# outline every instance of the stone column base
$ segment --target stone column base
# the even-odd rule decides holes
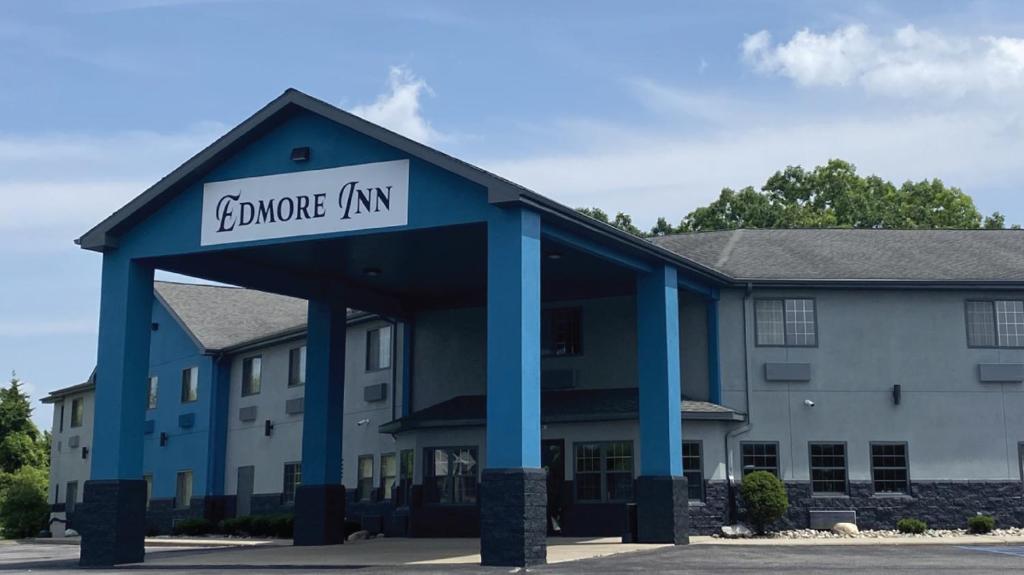
[[[146,480],[89,480],[84,483],[84,502],[75,514],[75,522],[82,538],[79,565],[85,567],[110,566],[119,564],[144,562],[144,541],[146,530]]]
[[[305,546],[339,544],[343,543],[345,539],[344,527],[346,502],[344,486],[339,484],[333,485],[300,485],[296,489],[294,511],[294,521],[293,544],[297,546]]]
[[[689,510],[687,481],[685,477],[673,476],[638,476],[635,484],[638,539],[640,543],[659,543],[688,544],[688,520]]]
[[[480,532],[482,565],[516,567],[546,564],[547,509],[546,470],[538,468],[514,468],[510,469],[485,469],[482,474],[480,488]]]

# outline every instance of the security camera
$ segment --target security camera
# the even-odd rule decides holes
[[[816,405],[815,402],[809,399],[805,399],[803,403],[804,403],[805,406],[809,407],[813,407]]]

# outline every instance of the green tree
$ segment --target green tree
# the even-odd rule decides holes
[[[5,478],[3,490],[0,494],[0,528],[5,538],[21,538],[34,536],[45,527],[49,508],[47,501],[47,487],[48,481],[47,472],[42,469],[26,466]]]
[[[47,467],[49,456],[47,437],[41,435],[31,419],[32,410],[29,397],[22,391],[20,382],[13,373],[9,387],[0,388],[0,471],[14,473],[24,466]]]

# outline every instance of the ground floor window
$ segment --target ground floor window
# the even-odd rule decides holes
[[[812,493],[817,494],[847,494],[847,477],[846,446],[842,443],[809,443],[810,474]]]
[[[704,488],[702,462],[702,445],[700,441],[684,441],[682,445],[682,459],[683,475],[687,478],[688,495],[688,499],[692,501],[704,501]]]
[[[371,499],[373,484],[373,475],[374,459],[373,455],[363,455],[358,458],[358,464],[357,501],[368,501]]]
[[[477,449],[473,447],[444,447],[426,449],[424,485],[425,489],[425,500],[432,503],[453,504],[475,504],[477,500],[477,478],[478,468]]]
[[[152,496],[153,478],[152,474],[145,474],[143,477],[146,483],[146,508],[149,509],[150,503]]]
[[[74,513],[77,501],[77,495],[78,481],[67,482],[65,494],[65,511],[68,516]]]
[[[284,464],[282,501],[287,504],[292,504],[295,500],[295,496],[297,488],[301,483],[301,462],[291,462]]]
[[[779,463],[778,450],[779,446],[777,442],[745,442],[741,444],[742,467],[743,475],[756,471],[767,471],[779,477]]]
[[[633,445],[631,441],[616,441],[612,442],[592,442],[575,444],[575,473],[576,497],[578,501],[604,502],[633,500]]]
[[[410,503],[414,472],[414,450],[409,449],[400,451],[399,474],[399,486],[395,504],[402,505],[407,505]]]
[[[175,504],[175,508],[180,509],[185,509],[190,508],[192,496],[192,470],[184,470],[177,473],[176,483]]]
[[[380,470],[381,480],[381,494],[382,499],[389,500],[393,499],[393,493],[397,473],[396,464],[396,457],[394,453],[381,454]]]
[[[909,482],[907,443],[871,443],[871,457],[873,485],[875,493],[897,493],[910,494]]]

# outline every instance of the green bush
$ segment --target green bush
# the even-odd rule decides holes
[[[898,521],[896,527],[898,532],[912,534],[921,534],[928,530],[928,526],[924,521],[913,518],[903,518]]]
[[[995,520],[993,517],[986,515],[978,515],[968,518],[968,531],[974,534],[983,534],[991,532],[995,527]]]
[[[5,538],[15,538],[34,537],[46,526],[50,507],[47,502],[47,471],[43,469],[24,467],[4,478],[4,492],[0,500],[0,523]]]
[[[209,534],[214,532],[215,526],[210,520],[203,518],[190,518],[177,521],[172,528],[172,533],[176,535],[184,535],[193,536]]]
[[[755,471],[744,476],[740,488],[740,492],[744,502],[748,519],[757,532],[763,532],[767,526],[781,518],[788,508],[788,497],[783,483],[773,474],[765,471]]]

